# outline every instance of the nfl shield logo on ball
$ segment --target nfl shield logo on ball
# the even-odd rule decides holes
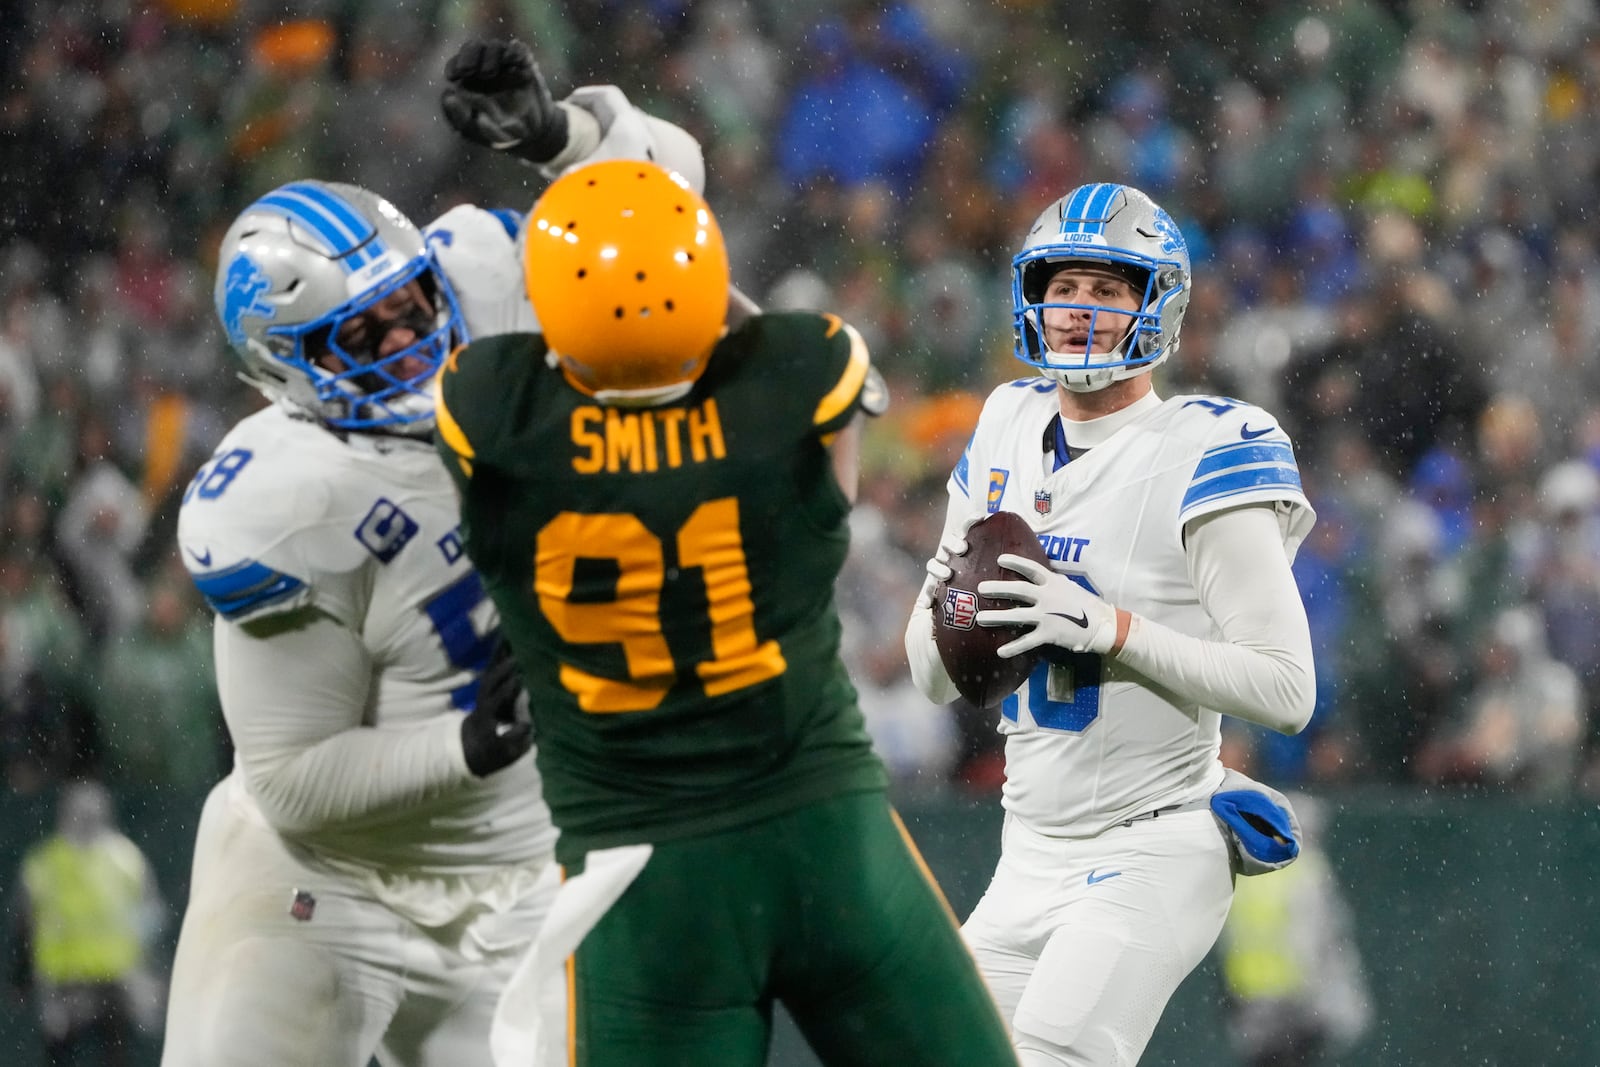
[[[1052,505],[1052,495],[1049,491],[1035,491],[1034,498],[1034,507],[1036,512],[1041,515],[1046,515],[1051,511]]]
[[[942,605],[943,621],[946,626],[966,630],[974,628],[977,609],[977,598],[975,593],[959,589],[948,589]]]

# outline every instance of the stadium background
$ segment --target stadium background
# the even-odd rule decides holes
[[[996,846],[998,753],[987,715],[924,706],[906,682],[899,633],[942,509],[943,482],[989,386],[1022,371],[1009,355],[1009,255],[1037,211],[1080,180],[1139,184],[1175,213],[1191,243],[1198,281],[1179,356],[1161,372],[1161,389],[1241,396],[1277,411],[1293,436],[1320,525],[1296,565],[1318,645],[1319,707],[1311,729],[1293,740],[1233,731],[1228,758],[1320,799],[1379,1014],[1346,1063],[1600,1063],[1593,994],[1600,965],[1594,695],[1600,692],[1600,142],[1600,17],[1589,0],[1051,3],[522,0],[60,2],[11,0],[0,43],[0,762],[0,871],[46,830],[55,785],[74,775],[106,778],[177,915],[199,798],[226,766],[203,612],[173,556],[172,525],[186,479],[252,397],[235,381],[208,303],[216,240],[239,207],[279,182],[308,175],[369,185],[422,223],[460,200],[525,209],[539,187],[524,168],[452,141],[435,105],[444,58],[470,33],[515,34],[533,44],[556,92],[604,80],[699,136],[738,279],[766,305],[827,307],[862,328],[897,398],[872,431],[855,551],[839,591],[865,709],[908,814],[960,914],[980,891]],[[1145,1062],[1229,1063],[1215,968],[1211,963],[1181,990]],[[13,997],[0,1018],[0,1061],[29,1062],[31,1013]],[[774,1061],[805,1062],[785,1039]]]

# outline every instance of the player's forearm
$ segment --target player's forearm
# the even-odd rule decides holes
[[[931,575],[924,575],[924,584],[907,624],[905,644],[911,676],[918,689],[934,704],[945,705],[957,699],[959,691],[944,665],[934,640],[933,597],[937,583]],[[969,520],[970,505],[965,497],[953,494],[947,499],[945,516],[940,536],[941,542],[963,531]]]
[[[1298,733],[1308,723],[1315,703],[1315,680],[1309,648],[1259,645],[1248,647],[1235,643],[1201,640],[1134,614],[1125,643],[1115,659],[1188,701],[1288,734]]]
[[[1278,520],[1270,507],[1250,505],[1197,520],[1188,531],[1186,548],[1191,576],[1205,610],[1221,630],[1222,640],[1201,639],[1133,615],[1125,642],[1115,658],[1190,701],[1286,733],[1296,733],[1308,723],[1315,701],[1314,659],[1305,611],[1284,551]]]
[[[355,728],[335,735],[299,752],[241,760],[251,793],[274,828],[288,834],[313,833],[413,806],[455,789],[472,780],[461,755],[460,715],[446,714],[421,724],[398,728]]]
[[[420,803],[471,781],[461,750],[460,715],[445,713],[418,723],[374,728],[363,724],[373,677],[371,659],[354,633],[328,617],[309,611],[250,630],[224,622],[217,631],[218,684],[241,774],[270,823],[284,833],[310,833]]]
[[[949,704],[959,696],[959,691],[944,666],[934,641],[932,607],[928,605],[926,591],[914,608],[908,622],[904,640],[911,677],[918,690],[932,702],[939,705]]]
[[[548,176],[553,177],[593,153],[600,143],[601,137],[600,122],[592,112],[568,99],[556,103],[566,114],[568,126],[567,140],[557,155],[541,166],[541,170]]]

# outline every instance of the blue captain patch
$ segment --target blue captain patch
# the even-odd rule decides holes
[[[420,525],[397,505],[385,498],[379,498],[353,533],[356,539],[382,563],[389,563],[419,531]]]
[[[1009,476],[1009,470],[997,468],[991,468],[989,477],[987,497],[987,512],[992,513],[1000,510]]]

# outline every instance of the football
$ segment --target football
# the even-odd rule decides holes
[[[972,526],[967,533],[968,549],[963,555],[950,558],[951,578],[935,588],[934,637],[944,667],[964,697],[979,708],[992,708],[1017,689],[1033,670],[1041,655],[1038,651],[1003,659],[995,650],[1025,632],[1020,627],[981,627],[974,621],[978,610],[1014,606],[1014,602],[977,595],[978,584],[986,580],[1019,578],[1018,573],[998,566],[997,557],[1007,553],[1028,557],[1048,566],[1049,559],[1026,519],[1014,512],[998,511]]]

